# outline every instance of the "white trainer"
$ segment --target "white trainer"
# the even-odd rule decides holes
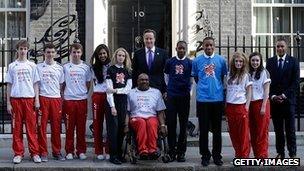
[[[73,160],[74,158],[72,153],[68,153],[66,156],[66,159],[69,160]]]
[[[104,160],[105,158],[101,153],[99,156],[98,154],[96,158],[99,160]]]
[[[34,155],[32,158],[33,162],[36,163],[41,163],[41,159],[39,155]]]
[[[110,159],[110,155],[109,154],[105,154],[104,157],[107,161],[108,160]]]
[[[80,153],[79,155],[79,159],[82,160],[83,160],[87,159],[87,157],[84,153]]]
[[[16,156],[14,156],[13,161],[14,164],[20,164],[22,160],[22,156],[18,155]]]

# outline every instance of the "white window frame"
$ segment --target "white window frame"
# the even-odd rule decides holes
[[[25,12],[26,20],[25,33],[25,37],[20,37],[20,39],[26,40],[29,34],[30,16],[30,0],[26,0],[25,7],[19,8],[8,8],[7,6],[8,2],[7,1],[9,0],[4,0],[4,2],[5,6],[0,8],[0,12],[4,12],[5,14],[5,30],[4,37],[0,37],[0,46],[2,47],[4,43],[4,50],[7,50],[14,49],[14,47],[8,49],[9,46],[8,41],[12,40],[11,39],[11,37],[7,37],[8,35],[8,12]],[[7,66],[8,64],[8,53],[4,53],[5,61],[4,65]],[[12,39],[13,41],[18,40],[19,40],[19,37],[13,37]],[[2,67],[1,65],[0,67]]]
[[[297,35],[293,31],[293,9],[297,7],[301,7],[304,8],[304,3],[294,3],[294,0],[290,3],[274,3],[274,0],[271,0],[271,3],[258,3],[254,2],[257,0],[251,0],[252,2],[251,10],[252,12],[252,31],[253,41],[254,46],[256,44],[257,40],[256,41],[257,36],[270,36],[270,44],[268,45],[273,45],[274,43],[274,36],[289,36],[293,38]],[[273,8],[275,7],[286,7],[290,8],[290,25],[291,23],[290,33],[273,33]],[[263,8],[261,7],[269,8],[270,10],[270,33],[256,33],[256,20],[254,14],[254,8],[258,8],[259,7]],[[293,40],[290,40],[291,46],[296,46]],[[304,33],[303,30],[301,34],[300,32],[301,37],[304,37]],[[274,55],[272,49],[270,52],[272,57]],[[290,51],[291,55],[293,55],[293,51]]]

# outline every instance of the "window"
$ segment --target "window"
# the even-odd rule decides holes
[[[289,51],[290,54],[296,57],[301,56],[300,61],[304,62],[304,45],[304,16],[304,0],[252,0],[253,14],[252,27],[253,25],[252,32],[256,45],[260,45],[262,47],[269,46],[273,46],[276,40],[281,37],[285,38],[288,43],[290,48]],[[274,55],[274,49],[272,48],[266,50],[266,48],[262,48],[261,51],[262,54],[269,57]],[[297,42],[295,38],[297,34],[298,31],[302,39],[301,44],[301,48],[297,49]]]
[[[0,0],[0,43],[1,49],[3,46],[6,50],[11,48],[12,47],[14,49],[16,42],[20,39],[26,39],[27,35],[28,15],[29,4],[29,0]],[[0,59],[0,63],[1,67],[4,67],[13,60],[13,54],[9,52],[6,52],[4,58],[6,59],[4,65]]]

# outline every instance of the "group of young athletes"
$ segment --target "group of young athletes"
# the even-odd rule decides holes
[[[124,161],[122,147],[127,109],[127,95],[132,88],[132,63],[128,52],[123,48],[118,48],[111,57],[108,46],[101,44],[97,46],[90,60],[90,66],[81,60],[83,49],[82,45],[78,43],[71,44],[69,51],[70,57],[68,62],[62,65],[53,60],[57,57],[56,48],[53,44],[45,44],[44,49],[44,61],[37,65],[26,58],[29,48],[29,43],[23,39],[16,44],[17,54],[17,59],[9,65],[6,77],[7,89],[7,111],[12,117],[13,139],[12,147],[14,152],[13,163],[17,164],[21,162],[24,156],[23,135],[23,124],[24,122],[30,155],[35,163],[48,162],[47,129],[47,124],[50,123],[52,156],[57,160],[71,160],[76,157],[82,160],[87,159],[86,152],[87,148],[85,139],[89,88],[93,87],[92,102],[92,107],[94,138],[94,146],[96,158],[100,160],[108,159],[115,164],[120,164]],[[270,117],[269,90],[271,81],[269,72],[263,67],[263,60],[261,54],[256,51],[248,56],[242,52],[235,52],[232,56],[228,65],[225,58],[214,53],[215,45],[213,38],[208,37],[203,40],[202,46],[204,53],[191,60],[187,56],[187,42],[179,41],[176,46],[177,56],[170,58],[163,67],[164,79],[167,88],[163,95],[167,105],[166,118],[166,124],[168,131],[169,153],[172,161],[184,162],[186,149],[186,131],[189,114],[190,102],[190,94],[193,76],[196,83],[197,114],[200,125],[200,152],[203,166],[208,166],[211,155],[216,165],[222,165],[221,146],[221,118],[225,103],[225,112],[228,123],[229,131],[236,157],[245,158],[249,157],[251,145],[256,158],[268,158],[268,129]],[[65,157],[61,152],[61,129],[62,119],[64,120],[66,137],[65,146]],[[214,137],[212,155],[208,149],[208,132],[211,128]],[[177,113],[180,121],[180,131],[178,141],[176,141],[176,131]],[[103,122],[105,118],[107,129],[107,143],[103,138]],[[74,132],[76,132],[76,147],[74,147]]]

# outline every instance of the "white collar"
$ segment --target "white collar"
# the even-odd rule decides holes
[[[285,53],[282,58],[283,60],[284,62],[287,55],[286,53]],[[280,58],[277,54],[277,60],[278,62]]]
[[[209,56],[204,52],[203,54],[205,58],[213,58],[214,57],[214,53],[210,56]]]
[[[149,48],[145,47],[145,51],[147,54],[149,50],[150,50],[154,53],[155,53],[155,49],[156,49],[154,45],[151,49],[147,49]]]
[[[187,56],[185,56],[181,59],[177,56],[175,56],[176,59],[182,61],[180,60],[185,60]]]
[[[124,68],[124,65],[120,65],[116,64],[114,65],[118,68]]]

